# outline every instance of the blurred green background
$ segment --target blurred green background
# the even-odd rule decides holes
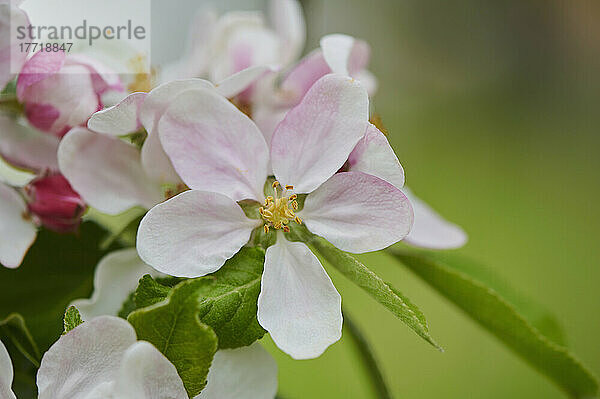
[[[344,32],[366,39],[373,48],[371,69],[379,78],[380,88],[373,105],[390,132],[390,140],[406,170],[408,186],[446,217],[464,227],[471,239],[459,252],[487,264],[514,287],[553,311],[566,329],[569,346],[596,375],[600,374],[600,291],[600,208],[597,200],[600,196],[600,79],[600,4],[596,1],[482,1],[304,0],[309,27],[309,48],[315,48],[322,33]],[[329,270],[347,309],[369,337],[396,398],[562,398],[562,392],[399,264],[384,254],[361,257],[367,265],[414,300],[427,316],[432,334],[447,350],[441,355],[329,266]],[[368,398],[373,396],[350,341],[345,337],[317,360],[297,362],[270,346],[279,363],[281,393],[284,398]]]

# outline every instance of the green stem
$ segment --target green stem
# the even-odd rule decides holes
[[[344,326],[349,334],[363,362],[363,365],[367,372],[372,386],[377,398],[384,399],[393,399],[389,389],[370,345],[360,329],[357,325],[347,313],[343,311],[344,315]]]

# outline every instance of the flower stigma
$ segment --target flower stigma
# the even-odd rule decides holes
[[[286,195],[288,191],[293,190],[294,187],[289,185],[282,187],[278,181],[274,181],[272,185],[274,195],[266,198],[263,206],[259,208],[259,212],[265,222],[264,229],[265,233],[269,232],[270,226],[277,230],[281,229],[286,233],[290,231],[288,224],[293,221],[300,225],[302,221],[295,213],[298,208],[297,195],[293,194],[288,196]]]

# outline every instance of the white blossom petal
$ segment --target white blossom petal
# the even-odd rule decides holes
[[[269,72],[275,72],[280,68],[275,65],[259,65],[257,66],[252,66],[242,70],[226,78],[215,85],[216,91],[224,97],[227,98],[231,98],[239,94],[249,87],[259,79]]]
[[[296,193],[309,193],[318,187],[340,169],[357,143],[365,134],[368,122],[369,102],[365,89],[357,82],[349,78],[336,75],[326,75],[314,84],[298,106],[288,112],[284,120],[278,126],[271,140],[271,159],[275,176],[282,184],[293,185]]]
[[[341,250],[354,253],[363,253],[383,249],[403,239],[408,234],[413,223],[413,211],[407,198],[400,190],[389,183],[377,177],[360,172],[344,172],[335,175],[316,190],[307,196],[303,210],[299,213],[310,231],[324,238]]]
[[[253,122],[226,99],[212,90],[194,90],[185,92],[176,98],[160,120],[159,127],[160,139],[176,170],[186,184],[192,189],[218,192],[226,195],[235,200],[254,199],[261,201],[264,197],[263,188],[267,176],[268,154],[267,146],[262,134]]]
[[[137,248],[141,259],[159,271],[176,277],[199,277],[216,271],[244,245],[248,242],[252,230],[260,225],[260,221],[248,219],[237,203],[222,194],[191,190],[175,196],[171,199],[152,208],[141,221],[138,231]]]
[[[258,304],[258,322],[267,330],[278,347],[295,359],[308,359],[318,357],[332,344],[340,339],[342,326],[341,299],[331,280],[316,257],[305,244],[298,242],[289,242],[280,234],[276,244],[267,249]]]
[[[11,388],[13,380],[13,369],[11,360],[7,350],[2,342],[0,340],[0,398],[5,399],[16,399],[15,395]]]
[[[187,399],[188,395],[174,365],[157,349],[150,343],[143,341],[139,341],[127,349],[122,360],[119,372],[114,389],[114,399]]]
[[[305,44],[306,38],[306,25],[301,5],[297,0],[270,0],[270,18],[275,31],[282,41],[281,58],[283,65],[287,65],[297,59],[301,54]]]
[[[139,113],[146,97],[148,93],[137,92],[129,95],[120,102],[112,107],[97,112],[90,117],[87,124],[88,128],[94,132],[116,136],[126,135],[135,132],[140,128]]]
[[[9,268],[16,268],[21,264],[26,253],[35,240],[37,234],[37,230],[33,222],[25,217],[27,209],[23,198],[12,188],[0,183],[0,238],[0,264]]]
[[[70,304],[78,309],[83,320],[89,320],[97,316],[106,315],[116,316],[121,309],[123,304],[127,299],[131,292],[135,291],[141,277],[147,274],[154,276],[160,275],[154,269],[144,263],[139,257],[135,248],[113,251],[101,259],[96,268],[94,276],[94,291],[90,299],[77,299]]]
[[[332,71],[334,73],[346,76],[351,76],[348,67],[349,61],[355,41],[354,37],[342,34],[331,34],[323,37],[320,41],[320,45],[325,59]]]
[[[38,171],[50,170],[51,171],[58,171],[57,151],[59,144],[59,138],[36,130],[28,126],[24,126],[11,118],[7,116],[0,115],[0,154],[13,165]]]
[[[17,168],[11,165],[7,162],[0,155],[0,182],[13,187],[23,187],[30,183],[37,175],[27,170]]]
[[[432,249],[452,249],[461,247],[465,245],[468,239],[467,235],[461,227],[446,220],[428,205],[417,197],[405,186],[403,191],[409,199],[413,207],[415,216],[414,225],[411,231],[404,241],[414,246]]]
[[[404,171],[397,157],[384,134],[373,125],[369,124],[366,134],[359,142],[350,155],[348,161],[349,167],[349,171],[358,171],[376,176],[390,183],[398,188],[402,188],[405,180]]]
[[[39,394],[39,399],[87,399],[89,394],[103,385],[111,383],[116,378],[122,358],[127,349],[136,342],[136,335],[134,329],[126,320],[110,316],[101,316],[85,322],[61,337],[44,355],[37,376],[37,383]]]
[[[278,383],[277,378],[277,364],[267,351],[257,342],[249,346],[235,349],[221,350],[216,353],[209,371],[207,387],[194,399],[273,399],[276,395]]]
[[[162,191],[159,183],[150,180],[142,169],[139,150],[135,147],[117,138],[92,132],[83,128],[74,128],[63,139],[60,145],[58,153],[60,168],[64,176],[68,179],[74,190],[80,194],[85,201],[102,212],[109,214],[119,214],[134,206],[140,205],[149,208],[163,199]]]

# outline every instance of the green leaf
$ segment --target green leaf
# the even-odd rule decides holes
[[[26,256],[22,265],[16,270],[0,267],[0,319],[14,312],[21,314],[26,321],[33,337],[43,353],[58,339],[63,331],[63,315],[70,302],[75,299],[89,297],[92,291],[94,270],[99,260],[107,252],[99,250],[99,243],[106,232],[91,222],[81,224],[80,231],[75,235],[57,234],[44,229],[40,230],[35,243]]]
[[[199,320],[197,306],[198,301],[196,284],[198,280],[188,280],[179,284],[171,291],[166,299],[151,306],[134,311],[128,317],[129,322],[134,326],[138,339],[150,342],[164,354],[175,366],[190,397],[198,395],[205,386],[210,365],[218,347],[218,341],[215,332],[208,326]]]
[[[64,327],[63,335],[64,335],[78,326],[83,323],[83,321],[78,310],[75,306],[71,306],[66,310],[63,321]]]
[[[26,325],[24,318],[19,314],[13,313],[3,320],[0,320],[0,337],[2,337],[4,341],[10,340],[15,347],[22,354],[34,365],[39,368],[41,355],[38,347],[29,330]]]
[[[448,259],[436,253],[402,249],[393,249],[389,251],[405,265],[442,294],[458,306],[481,325],[497,337],[531,365],[549,378],[573,398],[585,398],[597,396],[598,384],[594,376],[563,346],[552,341],[542,333],[518,311],[516,307],[504,298],[495,290],[487,286],[480,280],[468,274],[457,264],[449,264]]]
[[[153,279],[150,275],[144,275],[140,281],[134,295],[135,304],[138,309],[141,308],[153,305],[166,299],[171,290],[171,288],[160,284]]]
[[[199,319],[204,323],[212,327],[219,339],[219,349],[231,349],[250,345],[263,336],[266,332],[257,321],[257,303],[260,287],[264,261],[264,250],[257,248],[251,248],[245,247],[237,254],[226,262],[220,270],[209,276],[193,279],[194,294],[197,299],[195,304]],[[137,308],[141,308],[153,305],[164,300],[172,289],[167,286],[163,285],[161,280],[156,281],[146,274],[141,280],[134,297]]]
[[[414,304],[407,300],[400,292],[395,290],[378,276],[355,258],[349,254],[340,250],[322,238],[297,228],[292,231],[300,239],[310,245],[332,265],[350,280],[365,291],[402,321],[418,335],[439,350],[443,351],[429,333],[427,324],[422,313]]]

